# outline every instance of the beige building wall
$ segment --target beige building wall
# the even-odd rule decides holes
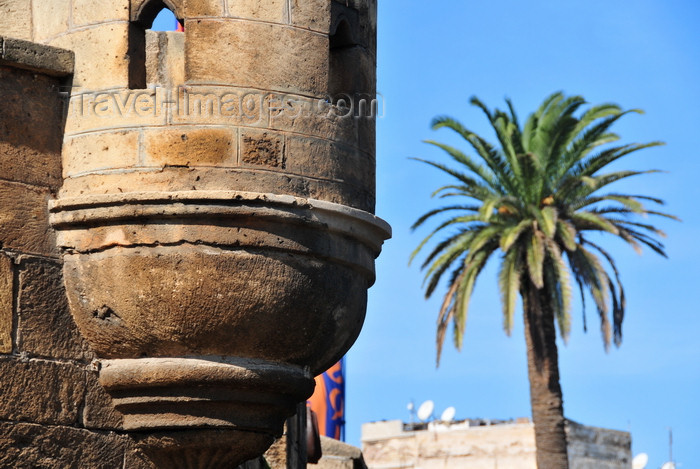
[[[449,468],[472,469],[537,469],[535,455],[534,427],[530,421],[523,421],[483,426],[470,426],[468,421],[445,425],[432,422],[426,430],[409,431],[400,420],[364,424],[362,430],[362,446],[364,457],[370,469],[445,469]],[[569,454],[571,469],[629,469],[631,465],[631,440],[630,433],[585,426],[570,421],[567,430],[569,437]]]

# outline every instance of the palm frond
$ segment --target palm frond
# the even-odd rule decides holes
[[[674,215],[648,208],[650,204],[663,205],[663,200],[649,195],[623,194],[606,188],[627,178],[659,172],[655,170],[609,170],[612,164],[633,153],[661,145],[662,142],[615,144],[621,138],[611,129],[624,115],[642,112],[635,109],[626,111],[611,103],[587,107],[582,96],[569,96],[556,92],[547,97],[535,112],[529,115],[522,127],[511,101],[506,98],[507,110],[490,109],[475,96],[469,101],[483,112],[497,138],[494,145],[453,118],[444,116],[433,119],[433,130],[447,128],[462,136],[469,148],[469,154],[456,147],[431,140],[425,142],[446,152],[453,166],[436,161],[417,159],[447,174],[453,181],[432,193],[437,198],[458,198],[459,202],[429,211],[416,220],[411,229],[422,227],[430,221],[437,225],[411,254],[411,261],[420,253],[426,254],[421,266],[425,273],[424,285],[426,297],[430,297],[450,272],[447,290],[438,315],[437,336],[438,364],[446,332],[451,323],[455,346],[462,347],[470,299],[477,279],[495,250],[503,252],[498,277],[505,332],[512,330],[518,294],[523,297],[524,307],[549,307],[555,315],[560,334],[566,341],[571,327],[572,281],[576,281],[581,297],[584,330],[586,330],[586,292],[590,295],[599,315],[605,350],[612,341],[619,346],[625,312],[625,294],[617,267],[610,253],[587,238],[589,232],[608,233],[617,236],[639,252],[644,246],[665,257],[665,246],[658,240],[666,234],[642,217],[657,216],[678,221]],[[444,238],[436,242],[436,234],[442,234]]]
[[[499,287],[503,311],[503,327],[507,334],[510,335],[514,324],[513,319],[518,295],[520,288],[521,267],[520,264],[521,253],[516,249],[510,249],[503,258],[499,275]]]
[[[457,162],[465,166],[475,174],[493,190],[501,194],[503,191],[498,181],[490,170],[475,161],[464,153],[454,147],[431,140],[426,140],[423,142],[437,147],[443,150]]]
[[[561,337],[566,341],[569,335],[571,326],[570,317],[571,303],[572,293],[570,272],[562,256],[562,252],[556,242],[549,238],[545,240],[545,244],[552,268],[547,270],[553,275],[554,281],[550,283],[549,288],[551,292],[555,292],[556,303],[555,314],[557,318]]]
[[[535,287],[539,289],[543,288],[544,284],[543,273],[543,267],[545,256],[545,249],[544,236],[538,230],[534,230],[530,235],[526,253],[528,271],[530,279]]]
[[[427,212],[416,221],[410,228],[413,231],[424,223],[429,219],[436,215],[455,210],[459,210],[467,212],[479,212],[480,207],[476,205],[453,205],[451,206],[441,207]]]

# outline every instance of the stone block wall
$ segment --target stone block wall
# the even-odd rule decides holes
[[[143,460],[133,441],[115,431],[120,425],[120,415],[113,410],[108,396],[99,384],[92,365],[93,353],[78,333],[68,309],[62,278],[61,261],[55,246],[55,235],[48,223],[48,202],[61,185],[61,151],[65,106],[64,94],[72,69],[72,53],[0,36],[0,133],[0,468],[91,469],[146,469],[152,467]]]
[[[293,404],[311,393],[312,374],[335,362],[355,340],[365,314],[366,290],[374,281],[374,260],[389,232],[389,225],[374,217],[375,144],[373,104],[376,81],[376,0],[0,0],[0,65],[0,467],[151,469],[136,445],[141,444],[157,467],[201,467],[218,458],[217,467],[226,467],[259,453],[278,433]],[[170,355],[197,372],[197,386],[187,372],[143,385],[129,373],[170,367]],[[148,30],[157,12],[165,5],[185,24],[185,32],[155,34]],[[191,389],[216,397],[204,402],[211,431],[188,431],[202,424],[192,407]],[[115,312],[107,306],[118,301],[124,330],[139,332],[130,344],[101,321]],[[213,303],[200,291],[220,288],[219,278],[232,279],[228,291],[250,296],[248,303],[217,294]],[[213,367],[230,373],[209,385],[212,371],[190,355],[227,356]],[[226,414],[220,408],[241,410],[248,402],[263,404],[275,417]],[[280,310],[284,320],[304,324],[297,335],[274,336],[280,325],[271,319]],[[171,311],[144,327],[140,320],[168,302],[178,303]],[[264,283],[248,276],[218,276],[218,272],[264,272]],[[194,309],[218,339],[190,321]],[[113,367],[95,360],[96,352],[128,368]],[[126,391],[104,382],[124,385],[142,399],[135,405]],[[103,384],[122,405],[118,414],[98,380]],[[184,259],[198,266],[170,275]],[[240,382],[245,392],[213,392]],[[268,211],[262,222],[250,212],[260,206]],[[229,314],[210,319],[219,302]],[[282,383],[271,385],[265,380],[276,373]],[[164,418],[140,421],[141,413]],[[269,306],[270,315],[260,314],[259,304]],[[271,394],[248,392],[260,385]],[[198,301],[179,301],[173,292]]]
[[[110,398],[98,381],[94,353],[79,333],[68,308],[62,270],[62,262],[56,244],[55,234],[48,221],[48,204],[61,187],[62,174],[71,176],[72,166],[62,166],[61,156],[68,108],[68,91],[72,85],[73,54],[69,51],[18,39],[0,37],[0,147],[0,467],[27,469],[154,469],[153,465],[138,448],[136,442],[122,430],[122,415],[114,409]],[[108,133],[100,138],[82,142],[79,137],[67,138],[63,151],[73,152],[80,167],[109,164],[111,154],[118,159],[130,141],[121,134],[113,142]],[[211,136],[211,131],[191,129],[185,141],[175,129],[150,130],[141,145],[159,147],[152,155],[197,155],[200,146],[205,153],[211,140],[198,140],[198,132]],[[242,132],[243,147],[250,164],[278,165],[275,155],[285,144],[280,137],[250,128]],[[323,445],[324,457],[317,466],[321,468],[365,468],[360,450],[324,438]],[[272,468],[305,468],[299,457],[306,454],[300,443],[290,448],[285,436],[267,454]],[[245,467],[265,467],[254,460]],[[226,137],[221,136],[222,148],[226,147]]]
[[[71,196],[82,191],[110,193],[155,187],[172,178],[187,182],[173,190],[218,190],[234,181],[237,190],[280,193],[335,202],[374,212],[375,119],[351,116],[371,114],[376,84],[376,0],[110,0],[0,0],[0,28],[1,34],[75,51],[74,91],[66,131],[64,194]],[[143,37],[158,6],[169,6],[185,24],[185,32],[151,38]],[[168,52],[155,62],[173,67],[165,77],[162,68],[145,59],[157,49]],[[208,168],[207,174],[189,182],[184,175],[190,167]],[[340,112],[327,104],[340,100],[353,107]],[[173,147],[180,148],[167,158],[162,154]],[[180,158],[186,148],[188,157]]]

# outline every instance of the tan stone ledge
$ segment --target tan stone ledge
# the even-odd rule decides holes
[[[220,383],[232,380],[241,381],[254,381],[260,385],[265,385],[266,389],[277,389],[281,391],[307,386],[307,379],[313,379],[310,370],[304,367],[251,358],[219,356],[193,356],[191,357],[170,357],[98,360],[100,385],[111,391],[130,389],[135,387],[152,388],[174,385],[184,385],[207,382]],[[279,379],[282,374],[286,379]]]
[[[191,217],[203,218],[227,216],[249,216],[258,219],[275,219],[285,222],[310,223],[323,226],[330,231],[354,238],[378,253],[384,240],[391,238],[391,227],[383,220],[370,213],[343,205],[330,202],[284,195],[234,191],[182,191],[178,192],[136,192],[121,194],[107,194],[57,199],[49,202],[50,222],[58,231],[79,227],[153,217],[170,217],[174,218]]]
[[[74,66],[74,54],[72,51],[44,45],[28,41],[0,36],[0,65],[7,65],[53,76],[64,77],[72,75]]]
[[[235,428],[276,435],[281,434],[284,418],[293,413],[297,403],[307,398],[313,390],[314,384],[310,370],[298,366],[255,359],[228,357],[170,357],[130,359],[102,360],[99,375],[100,384],[111,394],[115,408],[124,414],[124,430],[184,429],[193,427],[224,428]]]
[[[107,170],[81,176],[66,178],[58,194],[58,198],[80,197],[84,194],[117,194],[146,191],[165,192],[227,190],[235,190],[247,192],[283,194],[303,198],[322,200],[349,206],[373,213],[374,207],[374,192],[373,181],[366,181],[367,185],[359,187],[349,183],[289,174],[264,168],[198,168],[165,166],[167,167],[139,168],[128,170]]]

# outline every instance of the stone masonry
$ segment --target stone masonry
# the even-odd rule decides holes
[[[0,259],[0,468],[150,468],[128,437],[112,431],[120,425],[121,416],[112,409],[109,396],[99,384],[92,362],[94,354],[79,333],[69,312],[63,283],[60,257],[55,245],[55,234],[48,222],[48,200],[55,195],[61,184],[61,153],[65,108],[65,93],[73,68],[73,53],[10,38],[0,38],[0,100],[3,104],[0,118]]]
[[[0,468],[159,469],[230,468],[260,455],[282,433],[283,423],[313,390],[313,376],[338,360],[354,342],[363,324],[368,289],[374,281],[374,261],[391,228],[375,215],[376,0],[0,0]],[[155,33],[149,27],[160,9],[169,7],[184,26],[184,32]],[[336,448],[349,463],[355,466],[362,458],[347,448]]]
[[[528,418],[510,422],[494,423],[483,421],[465,421],[446,424],[435,422],[412,427],[397,420],[364,424],[362,431],[362,448],[369,469],[407,468],[440,469],[450,468],[469,469],[506,468],[511,469],[536,469],[534,427]],[[628,469],[631,465],[631,438],[628,432],[591,427],[567,421],[567,434],[570,465],[571,469]]]

